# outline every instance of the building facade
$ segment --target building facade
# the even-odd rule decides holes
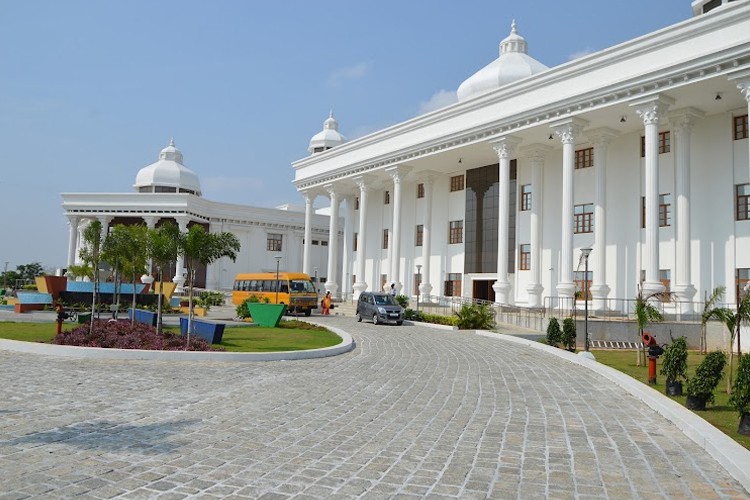
[[[177,224],[184,233],[191,225],[200,224],[209,232],[231,232],[240,240],[241,248],[234,262],[225,257],[207,267],[196,270],[196,286],[217,290],[231,290],[236,274],[243,272],[276,271],[276,256],[281,256],[280,271],[300,272],[303,267],[303,237],[308,238],[310,276],[324,282],[328,274],[329,217],[315,213],[305,214],[302,207],[264,208],[216,202],[203,198],[198,176],[183,164],[183,155],[172,142],[159,153],[158,161],[141,169],[136,176],[135,191],[128,193],[62,193],[63,209],[69,224],[68,266],[78,263],[83,231],[90,220],[100,220],[104,230],[117,224],[144,224],[151,229],[167,221]],[[182,258],[177,258],[172,268],[172,279],[180,285],[184,283]]]
[[[455,104],[313,154],[294,163],[295,185],[307,201],[308,215],[317,196],[329,197],[332,214],[344,214],[342,272],[327,285],[338,293],[355,295],[392,282],[409,295],[458,295],[493,300],[496,304],[537,307],[574,299],[577,290],[588,289],[595,309],[615,309],[619,300],[633,298],[641,287],[646,295],[669,291],[675,307],[693,311],[705,291],[725,285],[727,302],[733,302],[750,279],[750,147],[748,137],[748,108],[750,101],[750,1],[695,0],[693,18],[550,69],[532,58],[515,22],[500,46],[500,56],[461,84]],[[587,260],[581,258],[583,249],[592,249]]]

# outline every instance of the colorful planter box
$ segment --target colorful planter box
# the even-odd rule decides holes
[[[277,327],[281,319],[286,312],[287,308],[286,304],[277,304],[255,303],[248,302],[247,304],[248,310],[254,322],[260,326],[271,327]]]
[[[192,319],[193,331],[190,335],[196,335],[204,339],[211,344],[217,344],[221,343],[225,326],[225,323],[216,323],[203,320]],[[188,327],[188,318],[180,317],[180,331],[183,336],[187,335]]]
[[[134,316],[133,313],[133,309],[128,309],[128,317],[132,319],[137,322],[147,324],[156,327],[158,317],[158,313],[151,311],[139,309],[135,309]]]

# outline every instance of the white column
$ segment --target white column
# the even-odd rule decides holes
[[[348,193],[344,198],[346,208],[345,215],[343,242],[342,249],[343,253],[342,258],[342,268],[341,285],[342,299],[350,294],[352,290],[351,276],[353,272],[352,265],[352,245],[354,221],[354,196]]]
[[[609,142],[620,133],[619,132],[605,127],[587,131],[586,136],[593,145],[593,156],[595,180],[594,238],[594,243],[591,254],[593,281],[590,291],[592,296],[592,308],[597,311],[607,310],[607,299],[611,290],[607,283],[606,266],[607,217],[606,192],[606,180],[607,150]]]
[[[219,290],[218,275],[217,269],[221,267],[223,258],[215,261],[207,265],[206,270],[206,288],[210,290]],[[220,233],[220,230],[216,222],[209,222],[208,232],[213,234]]]
[[[153,216],[144,216],[143,219],[146,225],[147,229],[151,231],[154,230],[159,219],[159,217]],[[149,259],[147,263],[147,273],[150,277],[153,273],[153,259]]]
[[[358,299],[360,293],[368,289],[368,285],[365,280],[366,248],[367,216],[367,195],[369,187],[368,184],[372,180],[364,176],[360,176],[354,179],[359,189],[359,222],[357,252],[357,269],[356,278],[357,280],[353,286],[354,292],[354,300]]]
[[[67,264],[68,268],[75,264],[76,259],[78,228],[80,217],[73,215],[66,215],[69,225],[69,243]]]
[[[177,286],[175,291],[178,293],[182,293],[184,284],[187,278],[183,275],[184,265],[184,257],[181,255],[176,255],[176,264],[175,275],[172,280]],[[181,234],[185,234],[187,231],[187,226],[189,221],[185,218],[177,218],[178,227]]]
[[[509,305],[511,301],[509,296],[510,286],[508,275],[508,260],[509,208],[510,162],[513,157],[515,150],[521,139],[511,136],[506,136],[490,143],[498,155],[499,163],[499,188],[498,211],[498,237],[497,260],[497,281],[492,285],[495,292],[495,304],[500,305]]]
[[[523,148],[522,153],[529,159],[532,171],[532,192],[530,218],[530,281],[526,288],[528,295],[528,306],[533,308],[542,307],[542,296],[544,288],[541,282],[541,253],[542,235],[543,193],[543,169],[546,155],[552,148],[542,144],[535,144]]]
[[[658,212],[659,200],[659,170],[658,166],[659,158],[658,130],[659,124],[669,105],[673,103],[673,99],[660,95],[656,95],[630,103],[643,121],[645,130],[645,171],[644,175],[645,207],[645,250],[644,255],[645,281],[642,286],[643,294],[647,296],[664,291],[664,287],[659,278],[659,216]]]
[[[576,117],[552,124],[553,130],[560,139],[563,145],[563,165],[561,223],[561,231],[562,235],[561,248],[560,280],[557,285],[557,294],[562,298],[573,299],[575,291],[572,275],[574,265],[573,258],[574,206],[574,179],[575,157],[575,145],[576,139],[587,122]]]
[[[304,274],[305,273],[312,276],[311,271],[311,256],[312,220],[313,204],[315,197],[312,193],[304,192],[303,196],[305,200],[305,222],[304,233],[303,256],[303,265],[302,269]]]
[[[393,181],[394,188],[393,193],[393,214],[391,250],[390,269],[390,281],[396,284],[397,293],[400,293],[403,287],[400,275],[400,258],[401,236],[401,223],[402,215],[401,211],[402,201],[402,189],[405,179],[411,168],[403,165],[386,169],[386,173],[390,175]]]
[[[425,172],[422,181],[424,189],[424,206],[422,260],[422,267],[421,271],[422,277],[422,281],[419,287],[422,302],[429,302],[431,293],[433,289],[430,281],[431,241],[432,207],[433,191],[435,174],[431,172]]]
[[[340,298],[338,293],[339,287],[337,281],[338,260],[337,256],[338,248],[339,199],[338,194],[333,184],[329,184],[325,186],[331,203],[330,209],[329,230],[327,276],[326,282],[324,286],[327,292],[330,292],[333,298]]]
[[[675,153],[675,198],[676,206],[675,229],[675,247],[676,251],[675,274],[675,283],[672,290],[681,302],[680,307],[682,313],[689,313],[695,311],[692,302],[696,292],[691,280],[691,262],[690,205],[691,131],[696,120],[704,116],[703,112],[695,108],[689,107],[670,113],[669,120],[674,139]]]

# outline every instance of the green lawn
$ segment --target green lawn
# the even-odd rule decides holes
[[[695,411],[694,413],[706,420],[743,446],[750,450],[750,437],[741,435],[737,433],[739,422],[739,414],[728,403],[729,395],[726,394],[726,379],[724,378],[715,392],[715,403],[705,411]],[[636,351],[622,350],[594,350],[593,353],[597,361],[620,371],[643,383],[648,385],[648,366],[636,367]],[[688,375],[692,376],[697,366],[705,356],[691,350],[688,357]],[[649,386],[665,395],[665,377],[658,373],[661,368],[660,360],[657,360],[657,384]],[[670,398],[685,406],[686,395]],[[734,365],[735,372],[737,361],[735,356]],[[687,391],[683,382],[683,394]],[[728,370],[728,364],[725,370],[725,377]]]
[[[306,350],[332,346],[341,343],[341,338],[324,328],[301,322],[288,321],[281,324],[279,328],[269,328],[248,326],[226,327],[221,345],[228,351],[235,352],[262,352]],[[33,342],[51,342],[55,334],[55,323],[0,322],[0,338]],[[67,330],[73,328],[73,324],[64,324],[62,329]],[[167,327],[166,330],[179,332],[179,327]]]

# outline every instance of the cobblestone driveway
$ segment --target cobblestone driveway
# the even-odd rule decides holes
[[[354,319],[331,317],[323,320],[351,332],[358,344],[353,352],[337,357],[294,362],[230,363],[77,360],[0,351],[0,498],[49,497],[200,498],[388,498],[392,497],[529,498],[747,498],[747,494],[719,465],[668,422],[608,382],[579,367],[542,352],[472,334],[435,330],[414,326],[392,327],[356,323]]]

